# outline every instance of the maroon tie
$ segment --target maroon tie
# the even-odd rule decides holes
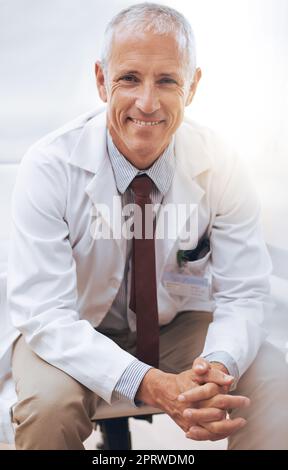
[[[136,176],[130,185],[135,195],[135,204],[141,208],[142,215],[140,219],[134,216],[134,233],[132,249],[132,265],[131,288],[130,308],[136,315],[137,339],[137,344],[136,357],[140,360],[154,367],[158,368],[159,364],[159,328],[156,283],[155,248],[154,242],[155,224],[153,224],[153,208],[150,197],[153,183],[151,179],[146,175]],[[142,234],[141,231],[141,221],[142,223]]]

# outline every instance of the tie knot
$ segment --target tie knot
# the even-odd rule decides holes
[[[152,188],[153,183],[149,176],[145,174],[144,175],[136,176],[133,180],[130,185],[136,197],[149,198]]]

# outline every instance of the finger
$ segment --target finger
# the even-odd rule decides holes
[[[211,367],[210,363],[204,359],[202,358],[196,358],[193,363],[192,368],[192,369],[195,373],[199,375],[203,375],[207,373]]]
[[[205,429],[199,426],[192,426],[185,435],[186,437],[197,441],[210,440],[214,437],[213,433],[212,433]]]
[[[213,407],[218,408],[224,410],[239,408],[244,408],[249,406],[250,402],[249,398],[241,396],[237,396],[226,394],[228,395],[221,394],[217,394],[217,395],[208,400],[202,401],[197,404],[197,408],[208,408]]]
[[[183,392],[179,395],[178,396],[178,400],[182,402],[198,402],[203,400],[207,400],[213,397],[218,394],[220,389],[219,389],[218,385],[217,385],[213,383],[208,383],[206,384],[197,386],[184,392]]]
[[[221,386],[228,386],[230,387],[234,381],[234,377],[226,374],[220,370],[215,368],[212,368],[208,370],[206,374],[202,375],[198,379],[202,380],[202,383],[207,383],[212,382],[210,383],[215,383]]]
[[[225,419],[226,417],[226,411],[215,408],[200,409],[192,408],[194,409],[188,408],[186,409],[185,409],[183,413],[183,417],[188,419],[191,424],[199,424],[208,422],[221,421]]]
[[[210,423],[206,423],[202,426],[206,428],[205,429],[213,434],[218,435],[224,435],[228,436],[240,429],[244,427],[247,423],[245,419],[241,418],[237,418],[233,420],[229,419],[214,422]]]
[[[209,440],[213,441],[218,440],[222,438],[222,436],[217,436],[206,429],[205,429],[200,426],[192,426],[185,434],[186,437],[197,441],[204,441]]]

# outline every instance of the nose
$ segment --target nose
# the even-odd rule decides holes
[[[137,108],[142,112],[147,114],[151,114],[159,110],[160,108],[160,104],[158,94],[153,85],[147,84],[148,85],[143,85],[139,91],[139,95],[137,96],[136,103],[135,103]]]

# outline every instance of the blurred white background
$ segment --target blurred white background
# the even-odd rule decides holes
[[[162,2],[183,12],[192,24],[196,37],[199,65],[202,69],[203,76],[194,101],[187,112],[194,119],[215,129],[233,145],[247,163],[262,202],[265,239],[278,249],[279,269],[287,274],[288,232],[288,66],[288,0],[167,0]],[[40,137],[99,104],[94,79],[94,62],[98,58],[103,32],[108,21],[118,10],[138,1],[105,0],[0,0],[0,248],[0,268],[6,262],[7,240],[9,236],[10,200],[17,166],[27,148]],[[150,444],[143,440],[145,423],[138,423],[139,432],[136,436],[137,448],[166,445],[172,448],[185,448],[187,442],[177,428],[162,420],[158,426],[152,428],[156,439]],[[268,318],[277,344],[284,347],[286,339],[288,294],[287,281],[273,280],[273,292],[277,294],[276,317]],[[169,429],[169,441],[158,440]],[[218,449],[226,444],[218,443]]]
[[[219,131],[237,149],[248,164],[265,208],[263,212],[267,240],[286,248],[288,193],[286,182],[288,175],[287,155],[288,151],[288,122],[287,118],[288,96],[288,1],[283,0],[165,0],[166,4],[179,9],[190,20],[196,35],[198,54],[198,66],[202,67],[203,77],[195,99],[188,111],[194,119]],[[0,163],[10,163],[19,161],[28,146],[38,138],[99,103],[94,80],[94,63],[98,56],[106,23],[119,9],[138,1],[111,0],[0,0]]]

